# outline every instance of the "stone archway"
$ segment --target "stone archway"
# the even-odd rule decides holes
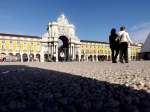
[[[64,59],[66,61],[70,60],[69,57],[70,57],[69,54],[69,41],[67,37],[65,36],[61,36],[57,39],[59,39],[64,43],[62,45],[58,47],[58,59],[60,56],[60,52],[63,51],[65,56]]]
[[[36,54],[36,59],[34,59],[38,62],[40,62],[40,54]]]
[[[16,53],[17,61],[21,62],[21,57],[20,53]]]
[[[5,61],[6,61],[6,53],[1,53],[0,56],[0,62]]]
[[[44,61],[47,62],[48,62],[48,54],[44,54]],[[54,59],[53,58],[53,60],[54,60]]]
[[[34,54],[30,53],[32,54],[29,54],[29,61],[32,62],[34,61]]]
[[[79,39],[75,34],[75,28],[73,24],[70,24],[64,14],[62,14],[59,18],[58,16],[57,22],[51,22],[48,24],[47,31],[42,37],[42,42],[41,40],[42,46],[42,48],[41,61],[44,62],[44,55],[46,52],[49,56],[49,53],[53,59],[54,57],[56,62],[59,60],[60,56],[60,51],[62,51],[63,50],[65,54],[65,59],[66,61],[70,60],[69,57],[73,57],[72,58],[74,61],[77,53],[79,56],[79,61],[81,56],[80,49],[80,44],[81,44]],[[59,39],[62,40],[63,44],[62,46],[58,47]]]

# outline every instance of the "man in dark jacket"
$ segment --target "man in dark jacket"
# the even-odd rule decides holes
[[[114,40],[117,38],[116,29],[113,28],[111,31],[111,33],[109,37],[109,40],[111,51],[112,63],[117,63],[116,59],[117,61],[117,57],[119,53],[119,40],[117,41]]]

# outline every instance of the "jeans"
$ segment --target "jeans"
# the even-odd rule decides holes
[[[115,62],[119,53],[119,48],[111,47],[111,52],[112,52],[111,56],[112,58],[112,62]]]
[[[128,43],[126,42],[121,42],[120,47],[121,47],[120,51],[121,50],[120,56],[120,60],[123,61],[124,58],[125,62],[128,62]]]

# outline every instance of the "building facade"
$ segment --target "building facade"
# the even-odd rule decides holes
[[[12,34],[8,34],[0,33],[0,55],[1,57],[10,56],[15,56],[17,59],[17,61],[25,62],[26,61],[32,62],[35,61],[43,62],[47,61],[51,61],[52,59],[57,62],[59,61],[60,53],[62,51],[64,51],[66,61],[70,60],[70,58],[77,61],[110,61],[111,59],[111,51],[109,47],[109,43],[105,42],[92,41],[86,40],[81,40],[76,36],[75,31],[75,27],[74,25],[69,23],[66,17],[65,17],[63,13],[59,18],[58,16],[57,22],[52,22],[47,25],[47,31],[42,37],[34,36],[22,35]],[[136,60],[140,59],[138,54],[141,50],[141,46],[137,44],[131,44],[133,45],[129,45],[128,52],[129,56],[129,60]],[[60,47],[58,44],[59,39],[62,40],[62,44]]]
[[[140,54],[140,59],[145,60],[150,60],[150,43],[149,45],[150,41],[150,32],[149,35],[148,35],[142,48]]]

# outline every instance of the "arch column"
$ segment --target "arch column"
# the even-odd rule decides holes
[[[80,63],[81,57],[80,45],[77,46],[78,51],[78,55],[79,61]]]
[[[72,49],[73,61],[75,57],[75,50],[74,43],[72,47],[74,49]]]
[[[92,62],[94,62],[94,55],[92,53]]]
[[[98,55],[96,55],[96,60],[98,63]]]
[[[20,62],[23,62],[23,53],[20,53],[20,58],[21,58]]]
[[[130,44],[128,44],[127,55],[129,57],[127,57],[130,62],[131,60],[131,48]]]
[[[40,58],[41,62],[44,62],[44,49],[45,51],[44,46],[43,44],[42,46],[41,59]]]
[[[56,57],[56,62],[58,62],[58,45],[59,44],[55,45]]]

